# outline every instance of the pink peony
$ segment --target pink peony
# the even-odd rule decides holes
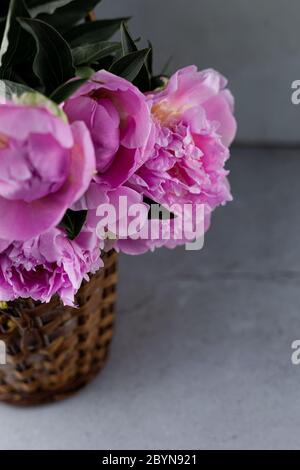
[[[23,241],[31,239],[57,225],[62,218],[66,210],[80,198],[87,189],[95,171],[95,158],[93,146],[87,128],[83,122],[75,122],[71,126],[44,107],[8,103],[0,105],[0,238],[10,242],[16,240]]]
[[[80,88],[64,105],[64,110],[71,122],[83,120],[89,129],[91,134],[95,149],[98,175],[93,179],[97,184],[112,190],[124,184],[137,169],[142,165],[146,158],[148,149],[151,145],[151,137],[152,123],[149,109],[144,96],[134,85],[124,79],[103,70],[93,75],[91,79]]]
[[[225,87],[227,82],[220,74],[212,70],[199,72],[194,65],[180,70],[171,77],[164,89],[158,90],[147,96],[156,128],[155,146],[151,156],[137,171],[129,180],[131,187],[155,201],[163,205],[182,204],[203,204],[205,208],[205,229],[209,227],[211,213],[218,205],[223,204],[232,199],[226,171],[224,165],[229,156],[229,146],[234,138],[236,131],[236,123],[233,113],[233,97]],[[149,247],[157,246],[158,242],[149,240]]]
[[[103,264],[100,255],[101,244],[94,233],[86,227],[74,241],[69,240],[62,230],[54,228],[39,236],[24,242],[13,242],[2,251],[0,246],[0,301],[10,301],[19,298],[32,298],[37,301],[49,302],[54,294],[58,294],[65,305],[74,306],[74,297],[81,285],[83,279],[89,280],[88,274],[96,272]]]

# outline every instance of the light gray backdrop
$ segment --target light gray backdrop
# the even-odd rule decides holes
[[[172,55],[171,72],[179,67],[193,63],[202,68],[213,67],[224,73],[230,79],[230,86],[236,97],[236,111],[239,123],[239,141],[246,143],[291,143],[300,142],[300,108],[291,104],[291,82],[300,78],[300,0],[103,0],[97,11],[99,17],[133,16],[131,29],[136,37],[142,35],[146,39],[150,38],[155,47],[156,70],[159,71],[168,58]]]

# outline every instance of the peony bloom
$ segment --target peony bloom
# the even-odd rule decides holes
[[[183,227],[182,212],[174,212],[175,220],[160,221],[159,238],[118,240],[115,245],[118,250],[131,254],[138,254],[157,247],[166,246],[170,248],[191,241],[190,237],[193,233],[202,234],[209,228],[211,213],[216,207],[232,199],[224,165],[229,156],[229,147],[236,133],[236,123],[233,113],[233,97],[226,88],[227,81],[218,73],[212,70],[199,72],[194,65],[180,70],[171,77],[165,87],[147,95],[147,100],[151,109],[155,130],[155,144],[151,155],[129,180],[130,187],[163,206],[190,204],[185,213],[191,222],[191,229],[188,238],[180,235],[176,221]],[[197,203],[203,206],[203,218],[200,220],[195,217]],[[149,220],[146,224],[148,232],[153,221]],[[171,239],[165,237],[170,229]]]
[[[147,99],[151,109],[156,128],[155,146],[152,154],[130,179],[131,187],[157,202],[163,205],[182,204],[204,204],[205,220],[205,229],[209,227],[211,213],[218,205],[223,204],[232,199],[226,171],[224,165],[229,156],[229,146],[233,140],[236,132],[236,123],[233,113],[233,97],[226,88],[226,80],[217,71],[209,70],[199,72],[194,65],[180,70],[171,77],[164,89],[160,89],[148,95]],[[152,247],[158,244],[149,240],[149,246]]]
[[[15,240],[24,241],[31,239],[43,233],[57,225],[63,217],[66,210],[80,198],[88,188],[95,170],[95,158],[93,146],[87,128],[83,122],[74,122],[71,126],[61,118],[55,115],[45,107],[8,103],[0,105],[0,239],[10,242]]]
[[[131,83],[124,79],[103,70],[94,74],[90,80],[86,83],[69,99],[65,102],[64,109],[71,123],[78,120],[84,121],[90,131],[95,149],[98,175],[93,179],[97,184],[109,189],[113,190],[123,185],[130,177],[143,163],[146,159],[148,150],[152,148],[152,122],[149,108],[143,94]]]
[[[11,301],[20,297],[25,298],[31,298],[37,301],[49,302],[54,294],[58,294],[65,305],[73,306],[75,296],[83,280],[89,280],[88,274],[96,272],[103,264],[100,255],[100,243],[95,234],[86,227],[74,241],[69,240],[64,232],[58,228],[54,228],[39,236],[24,242],[14,242],[1,251],[0,243],[0,300],[5,301]]]

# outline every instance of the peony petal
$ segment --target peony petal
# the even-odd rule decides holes
[[[207,117],[209,120],[217,122],[218,124],[217,132],[221,135],[222,141],[225,146],[230,146],[234,139],[236,134],[237,128],[237,124],[235,119],[232,113],[233,107],[233,98],[231,94],[228,90],[223,90],[219,95],[215,96],[209,100],[204,105]]]
[[[71,148],[73,143],[73,138],[69,126],[62,119],[58,118],[45,108],[32,107],[28,106],[23,106],[11,104],[0,105],[1,120],[0,121],[0,134],[2,134],[12,138],[17,138],[23,141],[27,139],[31,133],[42,134],[47,134],[54,135],[56,139],[62,147]]]
[[[0,213],[5,214],[0,221],[0,239],[4,239],[9,241],[18,240],[24,241],[33,238],[58,224],[63,217],[66,210],[82,196],[87,189],[90,183],[95,170],[95,158],[93,146],[87,129],[84,123],[77,122],[72,125],[72,130],[74,137],[74,145],[71,154],[71,162],[70,173],[66,182],[57,192],[51,193],[40,199],[29,202],[18,200],[9,200],[0,196]]]

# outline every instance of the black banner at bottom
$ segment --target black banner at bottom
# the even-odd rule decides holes
[[[4,464],[11,465],[21,463],[22,465],[27,464],[32,466],[34,464],[61,465],[65,463],[68,465],[85,465],[89,470],[100,466],[117,465],[125,466],[127,468],[136,468],[143,465],[197,465],[214,464],[221,468],[227,464],[238,462],[243,465],[248,464],[274,464],[274,466],[286,466],[288,462],[298,462],[299,458],[296,451],[207,451],[191,450],[169,451],[161,451],[157,450],[153,451],[105,451],[101,450],[97,451],[61,451],[57,450],[49,451],[20,451],[2,450],[0,453],[1,468],[5,469]]]

